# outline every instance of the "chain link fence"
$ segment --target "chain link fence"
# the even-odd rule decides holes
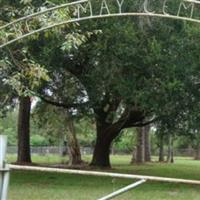
[[[31,146],[31,154],[42,155],[63,155],[64,152],[67,152],[67,147],[57,146]],[[197,152],[193,149],[192,148],[188,149],[174,149],[174,156],[181,157],[193,157],[195,156]],[[133,154],[133,150],[121,150],[113,148],[111,150],[111,154],[114,155],[129,155]],[[94,148],[92,147],[82,147],[80,148],[82,156],[83,155],[92,155]],[[7,153],[10,154],[16,154],[17,152],[17,147],[15,146],[9,146],[7,150]],[[158,148],[151,151],[152,156],[158,156],[159,154]],[[164,150],[164,155],[167,155],[167,149]]]
[[[63,152],[66,152],[67,147],[57,146],[31,146],[31,154],[42,155],[48,155],[50,154],[55,155],[63,155]],[[84,155],[91,155],[93,152],[93,148],[91,147],[81,147],[80,150],[81,150],[81,154]],[[7,149],[7,153],[10,154],[16,154],[17,152],[17,147],[15,146],[9,146]]]

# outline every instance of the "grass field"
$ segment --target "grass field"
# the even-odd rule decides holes
[[[94,200],[129,184],[133,182],[132,180],[118,179],[74,175],[50,173],[35,172],[13,171],[11,174],[11,181],[9,191],[9,200]],[[175,164],[167,164],[151,163],[143,165],[129,165],[130,157],[128,156],[112,156],[112,163],[113,167],[112,171],[116,172],[146,175],[170,177],[200,180],[200,161],[195,161],[188,158],[177,158]],[[187,185],[177,184],[148,182],[116,198],[116,200],[158,200],[200,200],[200,186]],[[40,157],[37,156],[33,157],[33,162],[48,163],[48,164],[61,162],[60,158],[56,157]],[[91,157],[85,157],[85,160],[89,160]],[[14,158],[10,157],[9,160],[13,161]]]

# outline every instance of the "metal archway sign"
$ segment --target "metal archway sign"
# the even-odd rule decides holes
[[[123,9],[128,6],[126,5],[129,0],[99,0],[99,6],[94,5],[95,0],[80,0],[73,2],[64,4],[40,11],[27,16],[23,17],[0,27],[0,49],[19,40],[21,40],[37,33],[70,23],[73,23],[86,20],[93,19],[113,17],[126,16],[144,16],[165,18],[172,19],[188,21],[198,23],[200,23],[200,16],[198,16],[198,11],[200,11],[200,0],[179,0],[175,7],[171,7],[172,0],[161,0],[159,3],[159,9],[154,9],[153,5],[152,0],[145,0],[138,6],[139,10],[129,10]],[[44,25],[41,21],[46,18],[46,22]],[[111,9],[111,7],[115,6],[115,9]]]

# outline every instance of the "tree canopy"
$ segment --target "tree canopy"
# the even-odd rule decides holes
[[[26,40],[10,46],[1,56],[2,60],[1,65],[2,76],[1,80],[6,87],[12,86],[19,95],[34,95],[38,96],[47,103],[64,108],[80,116],[88,115],[96,120],[96,129],[97,135],[95,149],[91,165],[109,166],[109,151],[111,144],[124,128],[143,126],[152,122],[166,132],[198,129],[199,111],[199,65],[200,61],[199,52],[200,28],[193,24],[173,20],[143,17],[134,18],[128,17],[125,18],[115,18],[87,21],[69,25],[38,34]],[[33,12],[46,4],[42,1],[3,2],[0,15],[1,23],[5,23],[29,12]],[[59,2],[53,1],[48,5]],[[44,18],[43,23],[48,23]]]

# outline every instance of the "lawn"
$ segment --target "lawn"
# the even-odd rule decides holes
[[[127,185],[133,182],[133,180],[119,179],[74,175],[50,173],[34,172],[12,171],[11,176],[11,181],[9,191],[9,200],[95,200],[117,189]],[[195,161],[188,158],[177,158],[175,164],[169,164],[149,163],[145,165],[129,165],[130,157],[128,156],[113,156],[112,161],[113,167],[112,171],[116,172],[146,175],[172,177],[178,178],[195,179],[200,180],[200,161]],[[133,199],[142,200],[176,200],[200,200],[200,186],[177,184],[148,182],[128,192],[115,199],[129,200]],[[58,158],[53,156],[48,158],[36,156],[32,158],[34,162],[47,163],[51,164],[51,163],[63,161]],[[90,159],[89,157],[85,157],[86,161]],[[11,162],[15,158],[9,158]]]

